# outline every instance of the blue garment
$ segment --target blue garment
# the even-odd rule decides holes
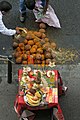
[[[26,9],[25,0],[19,0],[19,8],[21,13],[26,13]]]
[[[25,0],[19,0],[19,4],[20,8],[19,8],[21,13],[26,13],[26,9]],[[41,0],[42,1],[42,5],[44,8],[46,1],[47,0]]]
[[[42,2],[42,6],[44,7],[46,3],[46,0],[41,0]]]

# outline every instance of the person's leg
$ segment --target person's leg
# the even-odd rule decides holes
[[[24,0],[19,0],[19,9],[21,13],[26,13],[26,8]]]
[[[46,3],[46,0],[41,0],[42,2],[42,6],[44,7]]]
[[[26,20],[26,6],[24,0],[19,0],[19,5],[20,17],[20,21],[23,22]]]

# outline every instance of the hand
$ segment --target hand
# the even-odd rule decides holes
[[[19,27],[16,27],[16,34],[20,34],[20,32]]]

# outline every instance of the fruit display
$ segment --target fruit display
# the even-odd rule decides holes
[[[40,103],[41,99],[41,95],[38,91],[34,93],[36,94],[34,95],[27,93],[26,95],[28,103],[32,106],[38,106]]]
[[[27,28],[22,28],[22,29],[17,27],[17,30],[19,30],[19,34],[14,37],[13,42],[13,51],[14,49],[13,55],[15,59],[15,62],[18,64],[36,64],[45,65],[45,64],[47,65],[51,62],[56,62],[55,57],[56,57],[55,54],[52,49],[56,50],[57,46],[55,42],[51,42],[47,36],[46,33],[46,25],[44,23],[40,23],[39,28],[39,30],[38,31],[34,31],[26,29]],[[31,61],[27,58],[30,58],[34,60],[32,61]]]
[[[47,28],[46,24],[42,23],[40,23],[39,26],[39,30],[36,31],[27,29],[28,28],[24,28],[16,27],[16,29],[18,34],[15,35],[13,41],[12,48],[13,46],[13,56],[15,63],[20,64],[25,64],[23,65],[30,64],[35,64],[40,66],[44,66],[44,65],[48,66],[53,67],[57,64],[63,64],[70,62],[72,63],[73,62],[77,59],[79,58],[79,56],[78,51],[71,48],[70,49],[68,48],[69,49],[62,48],[58,48],[56,43],[47,36],[47,32],[46,28]]]
[[[40,104],[44,104],[45,100],[44,102],[44,98],[48,97],[47,96],[47,94],[49,90],[50,75],[50,74],[55,75],[55,74],[54,72],[50,70],[45,72],[43,72],[40,70],[33,70],[29,67],[23,67],[23,71],[21,80],[20,81],[20,93],[22,96],[24,91],[24,101],[31,106],[39,106]]]

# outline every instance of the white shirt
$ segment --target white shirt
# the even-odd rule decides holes
[[[16,30],[14,30],[6,28],[6,27],[3,22],[2,20],[2,16],[3,16],[0,10],[0,32],[3,34],[11,36],[15,34],[16,32]]]

